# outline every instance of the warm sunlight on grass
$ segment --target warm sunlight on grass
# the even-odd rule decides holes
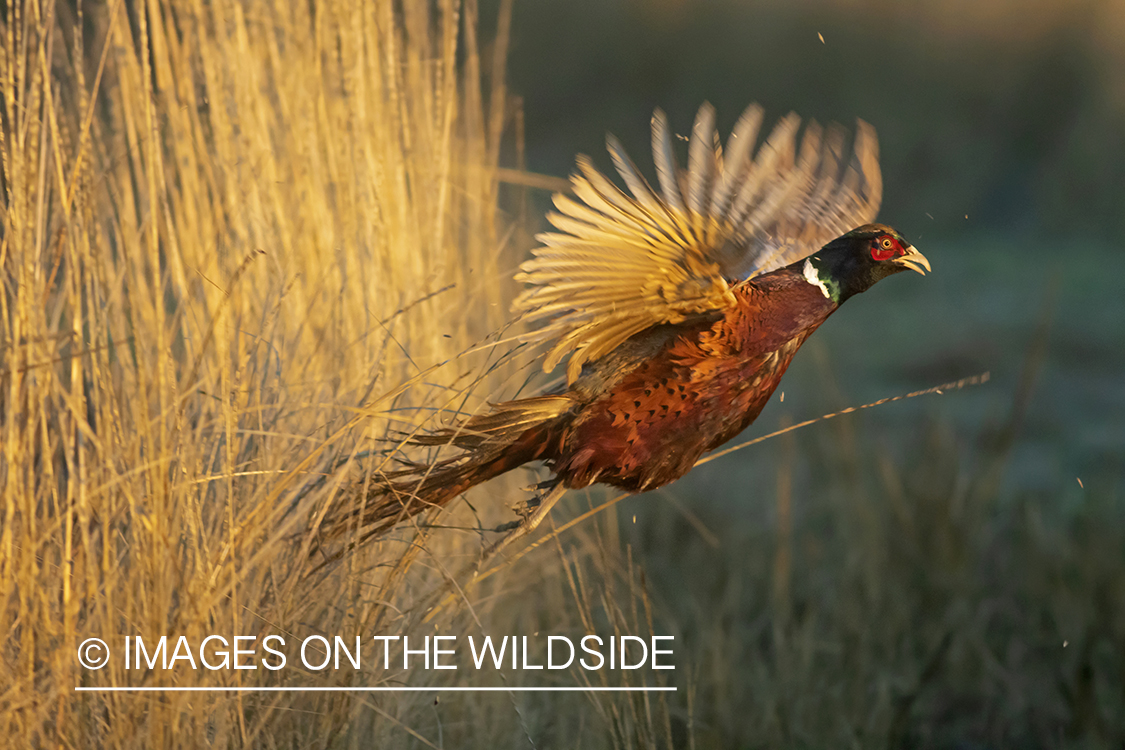
[[[197,746],[210,742],[252,744],[279,737],[300,745],[343,729],[356,706],[336,696],[306,702],[229,696],[75,696],[76,684],[166,684],[167,676],[78,671],[73,648],[83,637],[130,634],[372,633],[410,612],[413,553],[389,544],[352,556],[330,585],[308,579],[307,546],[289,538],[363,471],[340,468],[387,430],[391,412],[419,403],[455,408],[476,406],[507,374],[491,352],[430,370],[503,324],[512,259],[497,211],[496,163],[512,107],[503,86],[503,54],[481,60],[473,7],[376,4],[147,4],[140,10],[117,1],[106,8],[44,4],[8,8],[4,92],[3,360],[4,504],[0,539],[3,732],[31,744]],[[176,685],[266,683],[275,675],[259,672],[175,674]],[[463,541],[429,545],[425,566],[438,564]],[[397,560],[390,577],[376,565]]]

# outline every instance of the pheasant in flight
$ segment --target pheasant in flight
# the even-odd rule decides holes
[[[600,482],[637,493],[657,488],[685,475],[702,455],[741,433],[761,412],[800,346],[846,300],[896,272],[930,270],[928,261],[891,227],[873,223],[883,194],[875,132],[861,120],[850,152],[842,128],[808,124],[799,140],[800,119],[793,113],[782,119],[756,150],[763,112],[756,104],[744,111],[723,148],[716,133],[714,109],[706,103],[698,112],[689,142],[687,169],[678,167],[668,121],[658,109],[652,120],[653,153],[659,189],[652,188],[612,135],[607,147],[628,194],[579,156],[570,195],[556,194],[549,219],[555,230],[536,237],[542,244],[516,277],[528,286],[513,308],[541,326],[530,338],[553,343],[543,362],[545,372],[567,359],[565,385],[537,396],[493,405],[489,411],[411,440],[414,445],[451,445],[461,452],[452,458],[384,474],[372,487],[360,519],[358,505],[337,516],[328,531],[358,527],[365,540],[422,511],[443,506],[471,487],[532,461],[544,461],[553,473],[544,498],[511,537],[534,529],[565,490]]]

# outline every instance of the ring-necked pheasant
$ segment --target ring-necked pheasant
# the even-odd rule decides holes
[[[686,474],[703,453],[724,444],[753,422],[773,393],[798,348],[845,300],[900,270],[929,271],[929,262],[892,228],[874,223],[882,192],[875,133],[861,120],[852,152],[846,154],[843,130],[809,123],[797,147],[800,119],[792,113],[778,123],[761,148],[755,148],[763,111],[755,105],[745,111],[722,150],[714,126],[714,109],[705,103],[697,115],[689,143],[687,169],[678,168],[667,118],[658,110],[652,119],[653,153],[660,190],[653,190],[611,135],[607,146],[629,196],[580,156],[572,183],[574,198],[557,193],[549,219],[557,231],[538,235],[541,245],[516,277],[530,285],[513,306],[531,320],[547,322],[530,338],[555,341],[543,364],[548,372],[569,355],[566,386],[539,396],[501,403],[452,427],[414,438],[414,445],[453,445],[462,452],[454,458],[389,473],[373,486],[359,525],[366,539],[426,509],[443,506],[471,487],[531,461],[543,460],[554,473],[549,492],[509,540],[534,528],[565,490],[602,482],[636,493],[657,488]],[[355,506],[337,515],[329,531],[355,527]]]

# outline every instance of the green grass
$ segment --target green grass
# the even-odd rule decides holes
[[[367,3],[152,3],[9,5],[4,17],[0,336],[0,732],[17,747],[1109,747],[1125,738],[1125,509],[1109,483],[1095,483],[1065,508],[1056,499],[1077,489],[1004,490],[1027,399],[997,398],[1012,412],[991,431],[949,427],[936,400],[928,423],[891,431],[868,413],[815,426],[708,465],[660,494],[622,501],[559,533],[562,522],[612,497],[574,492],[532,546],[435,613],[427,605],[481,549],[486,535],[449,528],[405,529],[318,569],[315,524],[388,465],[382,438],[516,392],[532,370],[530,353],[506,345],[511,272],[531,243],[525,188],[499,181],[545,182],[523,174],[520,102],[505,89],[506,13],[497,31],[477,29],[475,5]],[[126,672],[118,659],[99,672],[79,669],[74,650],[85,637],[225,635],[579,634],[675,634],[675,673],[382,672]],[[406,678],[413,685],[628,684],[669,682],[676,694],[200,694],[75,694],[79,686],[391,685]],[[478,489],[433,526],[486,526],[508,520],[531,478],[523,473]],[[777,412],[798,420],[848,402],[813,403],[807,395]]]

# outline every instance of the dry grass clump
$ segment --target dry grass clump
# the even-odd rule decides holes
[[[189,670],[125,672],[119,657],[98,673],[79,670],[74,649],[90,635],[118,645],[124,636],[288,635],[406,633],[413,600],[477,546],[462,534],[433,538],[423,548],[392,540],[351,557],[326,580],[309,577],[311,538],[297,537],[345,488],[386,463],[373,439],[430,416],[412,409],[472,409],[518,370],[491,349],[436,367],[498,332],[507,315],[511,230],[497,210],[499,152],[514,109],[503,85],[503,29],[493,57],[481,57],[475,3],[206,3],[10,3],[3,17],[3,175],[0,415],[3,495],[0,554],[0,731],[24,745],[173,747],[337,744],[343,731],[366,742],[403,734],[411,703],[382,696],[258,694],[74,694],[75,685],[224,686],[331,682],[321,674]],[[340,677],[379,685],[393,674]],[[469,723],[487,729],[489,711],[479,711]]]

